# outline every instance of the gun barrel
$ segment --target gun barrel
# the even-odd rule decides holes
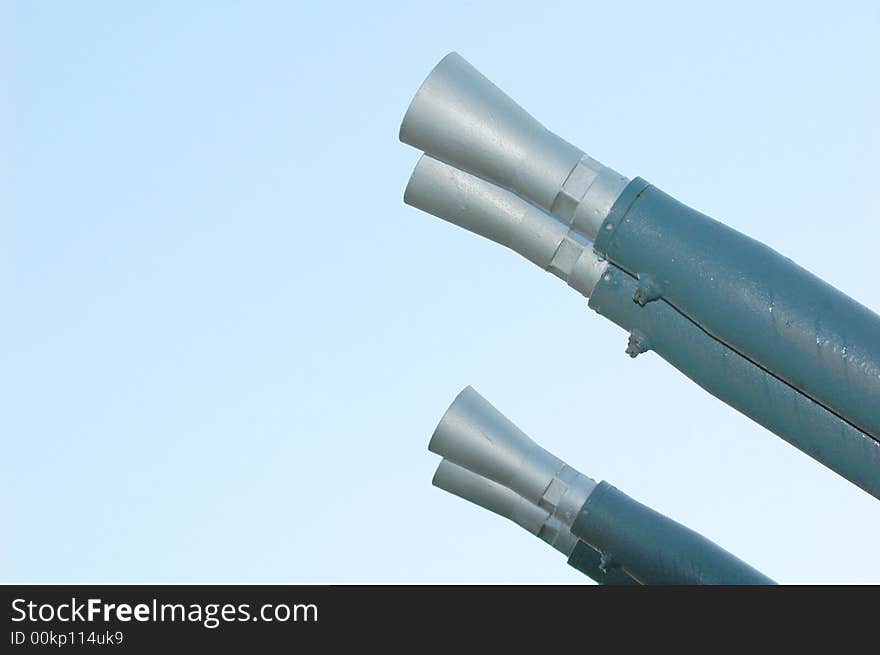
[[[562,522],[551,513],[526,500],[515,492],[503,486],[444,459],[439,465],[432,481],[435,486],[510,520],[543,540],[568,557],[567,563],[601,585],[634,585],[640,584],[619,567],[606,567],[599,552],[590,546],[578,540]]]
[[[444,456],[434,478],[435,485],[512,520],[567,555],[571,565],[597,566],[601,573],[618,577],[621,573],[642,584],[773,584],[770,579],[699,534],[635,501],[605,482],[597,484],[536,444],[472,388],[468,387],[459,394],[442,419],[431,441],[430,449]],[[577,546],[580,541],[597,553],[599,559]]]
[[[401,139],[426,151],[410,181],[405,201],[511,248],[562,279],[585,296],[604,295],[589,305],[631,332],[629,355],[653,348],[702,387],[880,499],[880,317],[768,247],[685,206],[639,178],[630,181],[596,162],[542,126],[454,52],[439,64],[416,95],[401,126]],[[713,359],[699,361],[682,351],[692,342]],[[753,389],[766,389],[782,404],[770,405]],[[659,323],[661,318],[682,327],[677,337]],[[733,362],[729,383],[724,377],[727,363]],[[650,338],[640,326],[648,324],[655,336]],[[615,278],[622,282],[614,286],[604,283]],[[625,300],[609,294],[630,294]]]

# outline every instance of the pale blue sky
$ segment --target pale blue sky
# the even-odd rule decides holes
[[[403,205],[401,195],[418,153],[396,141],[399,121],[425,74],[451,49],[459,52],[549,127],[623,174],[642,176],[691,205],[765,241],[875,310],[880,309],[877,263],[880,221],[877,181],[880,146],[880,9],[875,2],[632,3],[546,2],[338,3],[4,2],[0,71],[6,101],[0,103],[3,336],[0,580],[35,582],[581,582],[558,553],[513,525],[429,485],[438,459],[425,450],[434,425],[459,389],[470,383],[532,436],[569,463],[695,528],[781,582],[880,582],[880,503],[699,389],[652,353],[631,361],[624,353],[626,334],[586,308],[583,298],[509,251]]]

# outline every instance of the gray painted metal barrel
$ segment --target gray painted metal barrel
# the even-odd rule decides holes
[[[880,438],[880,316],[767,246],[684,205],[638,177],[626,187],[602,225],[594,243],[595,250],[640,280],[633,298],[641,305],[663,298],[719,340],[875,438]]]
[[[607,566],[617,564],[641,584],[660,585],[770,585],[774,581],[701,535],[631,498],[603,480],[591,494],[572,527],[573,534],[607,556]]]
[[[880,500],[880,443],[714,338],[664,300],[641,306],[631,300],[638,287],[638,281],[617,267],[609,266],[593,290],[589,302],[591,308],[631,333],[628,354],[632,356],[651,349],[704,389]]]

